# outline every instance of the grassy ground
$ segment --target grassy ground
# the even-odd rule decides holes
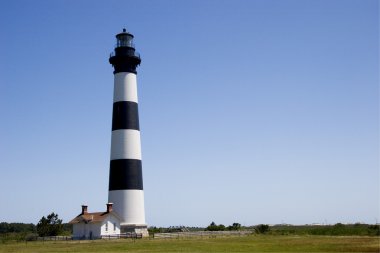
[[[314,236],[274,236],[267,235],[263,236],[250,236],[240,237],[214,238],[168,239],[144,239],[133,241],[129,239],[123,239],[110,241],[104,240],[87,241],[37,242],[11,242],[0,244],[0,252],[21,252],[25,253],[32,252],[106,252],[110,253],[117,252],[148,252],[152,253],[159,252],[234,252],[380,252],[380,244],[379,237],[358,237]]]

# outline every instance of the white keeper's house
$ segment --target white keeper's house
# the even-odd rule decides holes
[[[72,220],[69,223],[73,225],[73,239],[98,239],[104,237],[111,236],[115,236],[120,234],[120,225],[121,219],[119,215],[113,211],[112,207],[113,203],[108,203],[107,208],[105,212],[98,212],[88,213],[86,205],[82,205],[82,212]]]

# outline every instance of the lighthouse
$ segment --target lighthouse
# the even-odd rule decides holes
[[[140,130],[138,108],[137,81],[137,67],[141,62],[140,55],[136,52],[133,40],[134,36],[123,28],[123,32],[116,35],[116,44],[114,50],[111,54],[109,60],[114,69],[114,88],[113,103],[112,126],[111,144],[108,203],[113,203],[113,209],[121,218],[121,233],[130,232],[141,233],[146,237],[148,234],[145,218],[141,149]]]

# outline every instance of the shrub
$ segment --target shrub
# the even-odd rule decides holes
[[[260,224],[258,225],[257,225],[254,229],[257,234],[264,234],[268,232],[269,232],[270,228],[269,230],[269,225],[265,224]]]

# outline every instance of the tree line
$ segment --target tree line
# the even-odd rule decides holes
[[[239,223],[236,222],[231,225],[227,226],[213,222],[205,228],[198,227],[196,228],[182,227],[173,227],[165,228],[149,227],[149,233],[165,233],[191,231],[228,231],[249,230],[256,234],[285,235],[315,235],[338,236],[380,236],[380,225],[376,224],[363,224],[359,223],[353,224],[346,224],[338,223],[334,225],[278,225],[270,226],[267,224],[261,224],[253,226],[244,227]]]
[[[27,224],[23,223],[13,223],[1,222],[0,225],[0,234],[9,233],[19,233],[26,232],[35,233],[36,231],[36,225],[35,225],[31,223]]]
[[[163,227],[159,227],[153,226],[148,228],[149,233],[153,234],[156,233],[164,233],[185,232],[206,231],[231,231],[248,230],[252,230],[252,229],[257,233],[263,234],[268,232],[269,230],[269,225],[263,224],[258,225],[253,228],[249,227],[244,227],[239,223],[236,222],[231,225],[227,226],[226,226],[222,224],[217,225],[215,222],[211,222],[210,226],[204,227],[193,227],[177,226]]]
[[[228,226],[227,227],[222,224],[217,225],[215,222],[211,222],[211,224],[210,225],[206,227],[205,231],[237,231],[242,229],[242,227],[240,223],[233,223],[232,225]],[[265,224],[260,224],[256,226],[252,229],[258,234],[264,234],[270,231],[269,225]]]
[[[280,225],[272,226],[270,233],[274,235],[315,235],[338,236],[380,236],[380,225],[376,224],[364,224],[360,223],[352,224],[347,224],[337,223],[333,225]]]
[[[2,240],[23,240],[29,238],[34,238],[37,236],[43,237],[46,236],[71,235],[72,231],[72,225],[67,223],[63,223],[56,213],[52,212],[51,214],[42,217],[36,225],[32,223],[14,223],[0,222],[0,236]]]

